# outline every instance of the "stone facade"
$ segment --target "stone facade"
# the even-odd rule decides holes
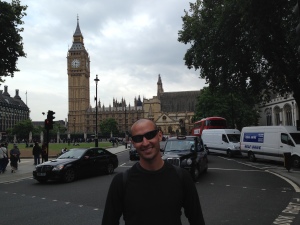
[[[278,96],[274,95],[270,102],[267,103],[259,106],[260,118],[258,126],[274,126],[278,125],[291,126],[297,126],[296,121],[299,120],[298,109],[298,108],[297,104],[292,95],[293,94],[288,94],[285,96]]]
[[[75,32],[73,36],[73,43],[71,47],[68,52],[67,58],[68,76],[68,87],[69,109],[68,113],[69,131],[72,131],[72,133],[80,133],[86,131],[86,113],[90,106],[90,62],[89,55],[84,46],[84,39],[79,26],[79,22],[77,19],[77,26]],[[73,130],[70,128],[71,122]]]
[[[8,86],[4,86],[4,93],[1,89],[0,92],[0,135],[5,134],[7,129],[11,128],[17,123],[30,118],[29,115],[30,111],[27,105],[24,103],[19,95],[19,90],[17,89],[14,97],[11,97],[9,93],[8,92]]]

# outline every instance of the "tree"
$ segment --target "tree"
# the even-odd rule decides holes
[[[0,25],[1,29],[0,36],[0,82],[4,82],[3,77],[9,76],[14,77],[14,72],[19,71],[17,67],[17,62],[19,57],[27,57],[23,50],[22,38],[20,34],[25,29],[19,26],[25,23],[22,21],[22,17],[26,15],[25,10],[26,12],[27,6],[20,5],[20,0],[12,0],[11,3],[0,1]]]
[[[14,126],[11,131],[12,136],[13,135],[16,135],[18,139],[23,139],[28,140],[29,136],[29,133],[34,131],[34,127],[31,120],[29,119],[21,121]]]
[[[255,107],[255,100],[249,97],[247,101],[243,101],[246,100],[234,92],[228,93],[224,93],[215,90],[213,91],[208,87],[204,87],[201,91],[196,108],[196,112],[194,120],[196,121],[206,117],[219,116],[225,118],[227,121],[228,128],[236,128],[240,130],[245,126],[256,125],[259,117],[259,115]]]
[[[118,125],[118,124],[115,119],[111,118],[107,118],[109,119],[103,120],[100,124],[100,128],[102,136],[109,137],[111,133],[116,136],[117,135],[119,134]]]
[[[298,20],[292,12],[292,10],[297,1],[275,0],[250,0],[246,1],[230,0],[216,0],[212,1],[204,0],[196,0],[196,3],[190,3],[190,10],[182,17],[183,23],[183,28],[179,32],[178,41],[187,44],[191,45],[185,54],[184,59],[188,68],[192,68],[199,69],[201,78],[204,78],[212,89],[216,88],[228,93],[233,90],[240,96],[247,98],[249,95],[256,99],[258,103],[270,100],[271,94],[277,94],[284,95],[292,92],[296,102],[300,106],[300,78],[299,74],[300,64],[300,58],[297,50],[300,41],[296,35],[295,30]]]

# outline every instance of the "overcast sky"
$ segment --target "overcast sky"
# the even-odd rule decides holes
[[[33,121],[41,121],[45,119],[42,113],[52,109],[55,113],[55,120],[66,120],[68,113],[68,94],[67,53],[72,44],[73,35],[76,28],[78,14],[80,28],[84,38],[85,47],[89,53],[91,62],[90,67],[90,105],[95,108],[94,98],[96,91],[96,86],[94,80],[97,73],[100,80],[98,84],[98,99],[107,107],[112,103],[114,98],[119,101],[124,97],[127,103],[134,104],[134,98],[140,96],[149,99],[156,95],[158,74],[161,75],[164,91],[169,92],[193,90],[199,90],[205,86],[205,81],[199,78],[199,71],[189,70],[184,64],[183,58],[188,46],[178,42],[178,31],[182,29],[182,17],[184,13],[184,9],[189,10],[189,2],[195,1],[175,0],[111,0],[107,1],[101,0],[64,0],[59,1],[39,0],[21,0],[21,4],[29,6],[26,11],[27,15],[23,19],[24,23],[24,30],[21,34],[23,38],[24,47],[27,57],[19,59],[18,64],[19,72],[15,73],[14,78],[8,78],[0,87],[2,91],[7,84],[9,94],[14,98],[16,89],[19,89],[20,96],[31,110],[30,117]]]

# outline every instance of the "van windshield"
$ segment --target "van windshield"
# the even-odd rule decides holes
[[[235,143],[240,142],[240,134],[227,134],[228,138],[230,142],[234,142]]]
[[[290,134],[292,137],[294,141],[297,145],[300,144],[300,133],[290,133]]]

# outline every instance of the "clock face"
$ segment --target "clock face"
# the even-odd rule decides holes
[[[71,64],[72,67],[74,68],[78,68],[80,65],[80,60],[78,59],[74,59]]]

